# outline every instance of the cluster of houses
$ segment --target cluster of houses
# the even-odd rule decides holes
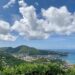
[[[18,55],[13,55],[13,56],[26,61],[30,61],[35,60],[40,58],[53,59],[58,59],[59,57],[59,55],[34,55],[22,54],[16,54]]]

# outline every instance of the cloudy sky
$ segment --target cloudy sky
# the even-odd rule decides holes
[[[0,0],[0,47],[5,46],[11,46],[26,45],[38,48],[45,49],[75,49],[75,0]]]

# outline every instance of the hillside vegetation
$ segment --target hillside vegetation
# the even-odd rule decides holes
[[[74,66],[70,67],[65,67],[65,65],[60,63],[52,62],[51,62],[44,64],[45,63],[38,64],[40,63],[24,63],[19,65],[11,66],[13,67],[9,66],[2,66],[0,70],[0,75],[75,75],[75,67]]]
[[[13,56],[7,53],[4,52],[0,52],[0,66],[3,65],[5,66],[5,65],[10,65],[10,66],[18,65],[26,61],[21,60],[23,60],[13,57]],[[1,67],[0,68],[1,68]]]
[[[65,56],[69,53],[56,51],[46,50],[42,50],[31,47],[30,47],[23,45],[22,46],[14,47],[16,48],[8,47],[4,47],[0,48],[0,51],[9,53],[14,54],[23,54],[36,55],[50,55],[48,54],[56,55]]]
[[[49,55],[47,54],[63,56],[67,55],[66,53],[62,52],[51,51],[45,50],[41,50],[34,48],[26,46],[22,46],[24,45],[20,46],[19,46],[15,48],[10,47],[6,47],[0,48],[0,75],[75,75],[75,67],[72,65],[71,67],[69,66],[68,65],[66,62],[61,60],[62,59],[49,60],[45,58],[39,58],[35,60],[33,60],[30,62],[19,59],[16,57],[12,56],[12,54],[17,54],[15,55],[20,54],[29,54],[30,56],[33,55],[31,56],[36,55]]]

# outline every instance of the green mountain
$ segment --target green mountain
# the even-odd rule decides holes
[[[0,51],[0,66],[1,66],[5,65],[3,66],[7,65],[11,66],[16,65],[18,65],[24,62],[23,60],[13,57],[12,55],[5,52]]]
[[[27,62],[22,59],[18,58],[18,56],[22,55],[24,57],[26,54],[34,56],[32,55],[36,56],[34,55],[48,55],[48,54],[56,56],[55,55],[63,56],[67,55],[67,53],[54,51],[42,50],[37,49],[35,48],[22,45],[23,46],[19,46],[14,48],[10,47],[6,47],[0,48],[0,69],[4,66],[13,66],[18,65],[24,63],[29,63]],[[39,58],[41,59],[37,59],[34,61],[31,62],[39,62],[37,63],[42,62],[46,62],[50,60],[43,58]],[[59,60],[54,60],[57,61]],[[53,60],[52,59],[52,61],[53,61]]]
[[[46,55],[50,54],[55,55],[59,55],[63,56],[68,54],[65,52],[61,52],[48,50],[42,50],[31,47],[25,46],[26,45],[22,45],[14,48],[10,47],[6,47],[0,48],[0,51],[5,52],[11,54],[22,54],[35,55]]]

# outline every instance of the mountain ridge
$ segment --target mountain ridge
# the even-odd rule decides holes
[[[4,47],[0,48],[0,51],[12,54],[19,54],[24,53],[22,54],[26,53],[24,54],[35,55],[46,55],[53,54],[62,55],[62,56],[67,54],[67,52],[63,52],[50,50],[37,49],[33,47],[30,47],[25,45],[21,45],[14,48],[12,47]]]

